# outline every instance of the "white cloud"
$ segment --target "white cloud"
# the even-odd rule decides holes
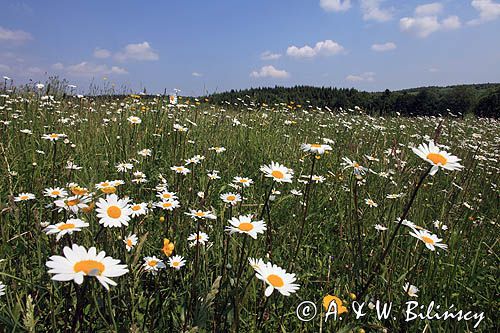
[[[313,48],[308,45],[302,47],[292,46],[288,47],[286,52],[288,56],[299,58],[312,58],[319,55],[329,56],[331,55],[335,55],[344,51],[344,47],[341,45],[331,40],[321,41],[316,43],[316,44]]]
[[[196,72],[192,72],[192,76],[197,77],[202,77],[203,75],[203,74]]]
[[[440,3],[436,2],[435,3],[431,3],[418,6],[415,9],[415,15],[420,16],[427,16],[439,14],[442,10],[444,6]]]
[[[289,73],[284,70],[281,70],[277,69],[273,66],[269,65],[270,66],[263,66],[260,70],[251,72],[250,76],[256,78],[263,78],[267,77],[278,78],[285,78],[289,77]]]
[[[351,0],[320,0],[320,6],[326,11],[330,11],[336,12],[347,11],[351,6]]]
[[[11,70],[10,66],[2,64],[0,64],[0,71],[9,72]]]
[[[378,52],[383,52],[393,50],[397,48],[396,44],[392,42],[385,42],[387,43],[379,44],[373,44],[371,47],[372,50]]]
[[[415,7],[415,15],[412,17],[404,17],[400,19],[400,29],[405,32],[413,34],[421,38],[424,38],[435,32],[442,30],[454,30],[461,27],[461,22],[458,16],[452,15],[440,20],[437,15],[442,12],[443,6],[439,3],[429,3],[431,4],[422,5]]]
[[[87,77],[114,74],[127,74],[128,72],[123,68],[117,66],[113,66],[110,68],[106,65],[102,65],[86,62],[85,61],[78,64],[72,65],[65,67],[61,64],[57,66],[61,69],[65,69],[69,75],[78,76],[89,76]]]
[[[479,18],[467,22],[468,25],[477,25],[486,22],[494,20],[500,17],[500,3],[494,2],[491,0],[473,0],[470,5],[475,8],[479,13]]]
[[[115,58],[119,61],[135,60],[146,61],[152,61],[160,59],[158,53],[153,50],[150,45],[146,40],[145,42],[134,44],[129,44],[125,46],[124,50],[119,52],[115,54]]]
[[[96,48],[93,53],[94,57],[97,58],[101,59],[108,58],[111,56],[111,52],[109,50],[100,48]]]
[[[282,55],[277,53],[273,53],[270,51],[264,51],[260,56],[261,60],[275,60],[280,58],[281,56]]]
[[[11,30],[4,28],[0,26],[0,41],[25,42],[24,41],[32,40],[33,38],[31,34],[27,32],[20,30]]]
[[[373,72],[367,72],[357,75],[348,75],[346,78],[347,81],[354,82],[373,82],[375,78],[375,73]]]
[[[382,0],[361,0],[361,9],[363,13],[363,19],[367,21],[372,20],[382,22],[388,21],[392,19],[392,9],[382,8],[380,6]]]
[[[64,69],[64,65],[62,63],[58,62],[59,63],[54,63],[51,67],[53,68],[51,69],[58,70],[62,70]]]

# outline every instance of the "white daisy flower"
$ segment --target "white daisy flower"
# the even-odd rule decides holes
[[[198,242],[200,245],[204,245],[209,240],[209,236],[205,233],[203,232],[199,232],[199,234],[194,233],[190,235],[189,236],[187,239],[188,241],[192,241],[190,244],[190,246],[195,246]]]
[[[134,217],[142,215],[146,215],[148,211],[148,204],[146,203],[133,203],[130,205],[131,213],[131,217]]]
[[[170,200],[165,200],[158,202],[154,203],[154,206],[165,210],[172,211],[176,208],[180,207],[180,205],[179,201],[172,199]]]
[[[232,205],[233,206],[235,205],[242,200],[240,194],[236,194],[229,192],[231,193],[225,193],[220,195],[220,198],[226,203],[228,203]]]
[[[299,289],[299,285],[294,283],[296,281],[295,274],[288,273],[282,268],[269,262],[267,263],[263,263],[255,268],[256,272],[256,277],[261,280],[265,282],[268,286],[265,291],[265,296],[269,297],[275,289],[279,291],[282,295],[287,296],[295,292]]]
[[[116,286],[116,282],[110,279],[110,277],[116,277],[124,275],[128,272],[127,265],[120,264],[120,260],[113,259],[112,257],[107,257],[104,251],[97,253],[96,247],[92,247],[87,251],[85,247],[73,244],[71,248],[65,246],[63,250],[64,256],[55,255],[50,257],[45,265],[51,269],[47,272],[54,275],[51,280],[60,281],[67,281],[74,280],[75,283],[82,284],[85,276],[95,276],[103,286],[109,290],[109,285]]]
[[[34,200],[35,199],[35,195],[31,193],[19,193],[18,195],[14,197],[14,201],[19,202],[19,201],[23,201]]]
[[[190,216],[194,219],[199,219],[203,218],[207,219],[211,219],[213,220],[217,218],[213,213],[209,211],[205,211],[190,209],[190,212],[185,212],[186,215]]]
[[[429,141],[428,145],[424,143],[419,145],[418,148],[413,147],[412,149],[414,153],[431,164],[433,165],[429,173],[432,176],[441,168],[452,171],[455,170],[460,170],[464,167],[459,163],[460,159],[455,156],[450,154],[436,146],[433,141]]]
[[[171,257],[167,260],[169,260],[169,265],[170,267],[178,270],[182,267],[185,266],[186,261],[185,260],[182,256],[178,255]]]
[[[415,230],[409,234],[425,243],[425,245],[429,250],[434,251],[435,251],[435,247],[437,247],[443,249],[447,249],[447,245],[439,242],[443,241],[435,235],[430,233],[426,230]]]
[[[66,197],[68,194],[66,190],[62,188],[59,187],[51,188],[52,187],[44,189],[44,196],[50,197],[53,198],[57,198]]]
[[[235,178],[234,176],[233,183],[235,183],[243,187],[249,187],[252,183],[253,185],[253,180],[249,178],[245,177],[240,177],[236,176]]]
[[[123,241],[125,244],[127,251],[130,252],[132,248],[136,245],[138,241],[138,237],[134,234],[129,234]]]
[[[120,199],[114,194],[106,195],[106,199],[100,198],[96,204],[97,208],[96,207],[97,216],[100,220],[99,221],[100,224],[104,225],[104,227],[120,227],[123,225],[127,226],[132,212],[129,205],[129,198]]]
[[[89,224],[80,219],[69,219],[65,222],[61,222],[54,225],[50,225],[45,228],[44,231],[48,235],[53,234],[57,234],[56,238],[57,242],[63,235],[67,234],[71,235],[74,231],[81,231],[83,227],[88,227]]]
[[[301,145],[301,149],[305,152],[309,152],[317,155],[321,155],[325,153],[327,151],[331,151],[332,149],[333,148],[329,145],[325,144],[307,144],[305,143]]]
[[[226,227],[226,231],[229,231],[229,234],[238,233],[242,233],[247,234],[253,238],[253,239],[257,239],[257,234],[262,234],[266,230],[267,230],[265,222],[261,220],[257,221],[252,221],[252,215],[241,215],[238,217],[233,217],[229,222],[231,226]]]
[[[418,294],[419,290],[416,286],[412,285],[407,282],[406,282],[403,288],[404,288],[404,291],[411,297],[418,297],[417,292]]]
[[[272,162],[271,163],[270,165],[264,165],[260,167],[260,171],[262,171],[265,175],[265,177],[271,178],[275,181],[279,183],[286,182],[291,183],[292,181],[294,171],[278,163]]]
[[[160,270],[166,268],[166,266],[163,261],[154,256],[150,257],[145,257],[144,260],[143,267],[145,271],[148,271],[153,273],[154,274]]]
[[[90,202],[91,198],[90,196],[70,196],[72,197],[63,198],[59,200],[57,200],[53,203],[58,207],[59,207],[59,211],[65,210],[70,212],[74,214],[78,213],[81,209],[85,209],[89,207],[88,204]]]

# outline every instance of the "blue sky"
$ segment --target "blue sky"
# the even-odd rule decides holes
[[[90,81],[100,84],[111,83],[138,91],[144,87],[150,92],[172,91],[176,87],[187,95],[251,87],[281,85],[289,86],[298,84],[321,86],[353,87],[371,91],[405,88],[428,85],[444,85],[466,83],[498,82],[500,77],[500,0],[443,0],[438,2],[377,0],[275,0],[234,1],[226,0],[200,1],[30,1],[2,0],[0,16],[0,76],[9,76],[16,83],[24,83],[31,79],[44,82],[48,76],[57,74],[78,86],[79,91],[87,91]]]

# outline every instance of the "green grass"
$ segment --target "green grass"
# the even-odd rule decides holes
[[[168,107],[164,99],[86,99],[43,100],[34,95],[0,96],[0,119],[10,123],[1,123],[0,181],[0,279],[6,286],[5,295],[0,297],[0,326],[3,331],[62,331],[71,329],[78,299],[84,315],[74,324],[80,331],[147,331],[182,330],[219,331],[227,330],[285,332],[349,330],[431,332],[494,331],[498,304],[498,288],[499,122],[487,119],[375,118],[359,113],[331,113],[307,107],[293,110],[284,106],[232,105],[225,110],[208,104]],[[120,178],[126,183],[118,187],[117,196],[130,198],[135,202],[154,202],[161,174],[167,181],[171,190],[177,192],[181,206],[168,217],[170,228],[160,219],[167,214],[155,207],[145,216],[132,219],[128,227],[101,230],[95,211],[77,214],[91,226],[59,240],[43,232],[42,222],[58,223],[70,217],[65,212],[53,213],[53,199],[42,196],[45,188],[52,186],[66,187],[72,181],[95,192],[94,199],[106,196],[94,188],[96,183]],[[325,294],[337,295],[350,309],[353,293],[361,301],[392,301],[397,313],[410,298],[402,289],[405,281],[417,286],[420,305],[434,301],[445,310],[453,303],[456,309],[484,312],[485,318],[476,331],[471,322],[417,320],[406,324],[399,313],[395,319],[378,320],[373,312],[359,320],[350,312],[340,321],[322,322],[320,315],[305,324],[295,316],[295,308],[304,300],[314,301],[320,312]],[[128,265],[129,273],[113,280],[119,284],[108,292],[93,277],[86,277],[84,284],[52,281],[45,263],[71,243],[98,249]],[[435,136],[439,122],[443,122],[438,141],[462,160],[464,171],[440,172],[426,177],[409,211],[407,219],[441,237],[449,250],[428,251],[422,242],[409,235],[410,229],[402,225],[384,262],[379,260],[419,178],[429,165],[409,149]],[[261,213],[272,182],[259,171],[261,165],[276,161],[294,170],[293,184],[275,184],[273,189],[278,190],[263,217],[271,231],[254,239],[242,234],[227,235],[223,230],[230,216]],[[246,256],[261,258],[295,273],[300,289],[287,298],[276,291],[266,300],[263,285],[247,262],[240,263]],[[313,158],[300,150],[301,143],[321,142],[324,137],[333,140],[332,152],[315,161],[314,174],[326,177],[325,183],[311,184],[302,238],[298,247],[297,259],[293,261],[304,216],[303,198],[289,193],[293,188],[307,193],[307,181]],[[182,255],[188,262],[179,272],[168,267],[155,276],[142,270],[143,257],[154,255],[168,263],[161,249],[165,237],[175,242],[175,254]],[[213,210],[218,219],[200,223],[200,230],[209,234],[211,246],[190,247],[186,238],[197,230],[197,223],[184,213],[191,209]],[[236,190],[229,185],[235,175],[253,178],[255,184],[243,190],[244,203],[230,209],[219,199],[220,194]],[[192,172],[186,176],[176,176],[170,168],[197,154],[207,157],[200,165],[188,165]],[[373,170],[358,180],[340,164],[345,156]],[[131,160],[135,170],[145,172],[148,182],[135,185],[132,173],[118,173],[115,164]],[[126,252],[122,239],[133,231],[142,241],[130,252]],[[36,194],[36,200],[15,203],[12,198],[23,191]],[[42,134],[65,133],[69,142],[42,140]],[[358,296],[372,272],[376,274],[365,295]],[[219,170],[221,179],[210,182],[206,171]],[[190,128],[186,134],[172,130],[175,122]],[[133,126],[126,119],[133,114],[140,117],[143,123]],[[152,157],[143,158],[136,152],[145,148],[152,149]],[[82,170],[65,170],[67,161],[74,161]],[[449,228],[439,231],[432,222],[439,220]],[[226,151],[218,155],[209,147],[224,146]],[[399,150],[397,156],[386,156],[386,149]],[[363,200],[373,199],[379,207],[369,207]],[[386,199],[387,194],[404,194],[399,199]],[[376,231],[375,223],[388,227],[388,231]],[[196,195],[209,189],[203,201]],[[379,172],[391,172],[387,179]],[[27,128],[34,134],[20,133]],[[379,159],[368,161],[366,155]]]

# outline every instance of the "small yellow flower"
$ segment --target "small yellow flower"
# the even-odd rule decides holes
[[[167,239],[165,238],[163,242],[163,247],[162,249],[164,253],[167,257],[170,257],[172,254],[174,250],[175,246],[175,244],[171,242]]]
[[[326,311],[328,311],[331,303],[334,300],[337,306],[337,315],[341,315],[343,313],[348,312],[347,308],[345,306],[344,307],[342,302],[338,297],[327,294],[323,299],[323,305]]]
[[[109,186],[101,188],[101,190],[102,192],[107,194],[111,194],[116,192],[116,187],[112,186]]]
[[[165,219],[162,215],[159,219],[160,222],[164,222],[165,220]]]

